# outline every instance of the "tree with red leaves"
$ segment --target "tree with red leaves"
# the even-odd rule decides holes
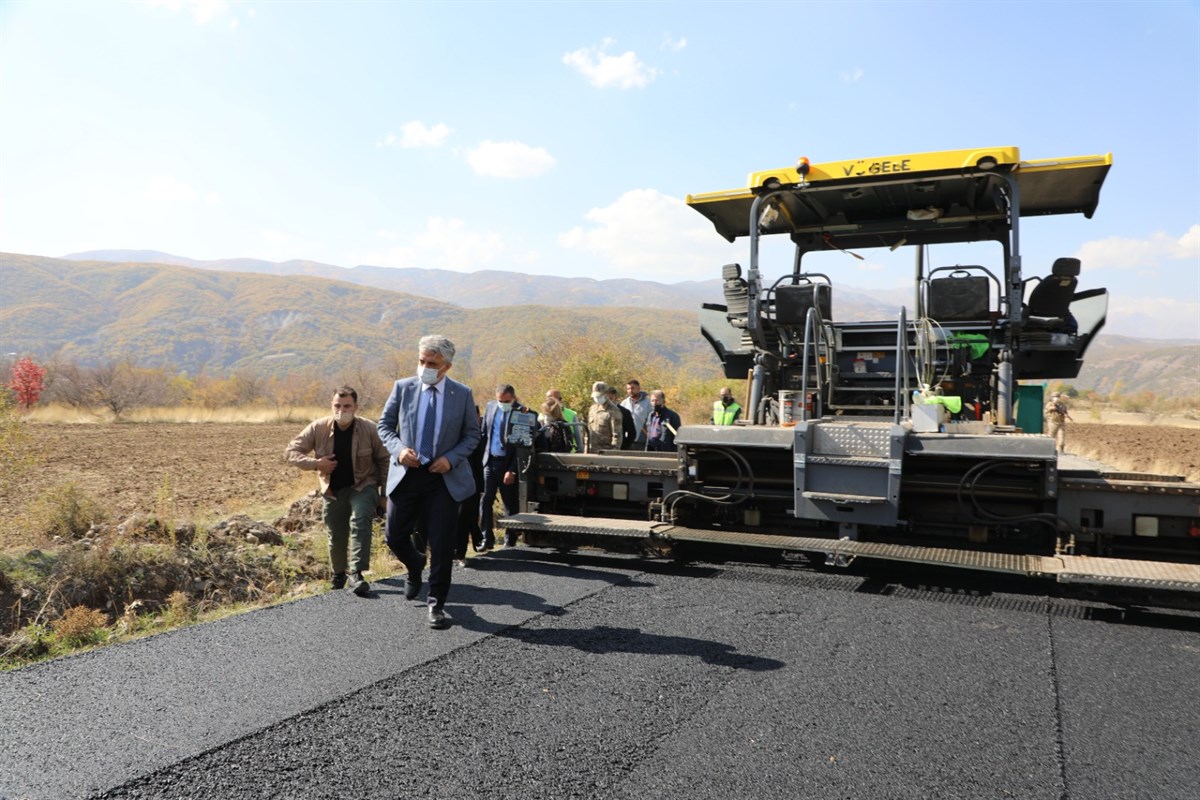
[[[36,403],[45,387],[44,379],[47,370],[26,356],[18,360],[11,366],[8,387],[15,394],[19,408],[26,411]]]

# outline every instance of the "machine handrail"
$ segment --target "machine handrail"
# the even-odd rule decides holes
[[[822,373],[820,367],[820,352],[819,347],[823,347],[827,364],[829,347],[824,326],[819,314],[818,310],[815,306],[808,309],[806,316],[802,363],[801,398],[801,421],[807,421],[809,417],[807,400],[808,392],[809,359],[810,343],[817,359],[816,380],[816,392],[818,397],[822,397]]]
[[[906,307],[902,306],[899,313],[897,328],[896,352],[897,364],[895,372],[894,399],[894,423],[899,424],[901,419],[909,417],[911,413],[908,388],[909,384],[908,366],[909,356],[907,334]]]

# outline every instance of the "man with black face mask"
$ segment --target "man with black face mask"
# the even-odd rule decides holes
[[[652,409],[647,422],[647,451],[672,451],[676,449],[675,442],[675,436],[681,424],[679,415],[665,406],[665,393],[661,390],[654,390],[649,395]]]
[[[370,569],[372,524],[375,508],[385,508],[386,496],[383,490],[388,471],[389,454],[380,440],[375,423],[357,416],[357,392],[349,386],[340,386],[334,391],[331,403],[332,414],[310,423],[285,449],[285,458],[300,469],[317,471],[323,503],[323,520],[328,535],[329,555],[333,575],[331,588],[340,589],[347,586],[358,596],[366,596],[370,588],[362,573]],[[346,559],[348,542],[350,549],[350,560]]]
[[[742,408],[734,401],[731,389],[727,387],[721,389],[719,401],[714,402],[713,407],[712,424],[717,425],[733,425],[739,418]]]
[[[496,387],[495,398],[487,403],[481,427],[481,436],[487,442],[483,454],[483,489],[480,501],[480,527],[482,535],[482,551],[491,550],[495,545],[495,536],[493,526],[495,496],[499,491],[505,515],[518,513],[519,489],[517,482],[517,448],[507,442],[511,421],[511,411],[528,411],[516,400],[514,387],[509,384],[501,384]],[[506,534],[505,547],[516,546],[516,534]]]

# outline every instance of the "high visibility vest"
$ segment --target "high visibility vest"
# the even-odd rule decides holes
[[[575,423],[577,416],[576,412],[568,408],[564,407],[561,409],[564,422],[568,423],[570,434],[570,452],[576,452],[576,437],[578,434],[578,428],[572,423]]]
[[[720,400],[714,402],[712,419],[714,425],[733,425],[737,415],[742,408],[735,402],[726,407]]]

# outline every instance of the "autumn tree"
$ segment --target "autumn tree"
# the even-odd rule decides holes
[[[17,360],[10,369],[10,380],[7,387],[15,394],[18,407],[22,410],[27,410],[37,403],[45,387],[46,369],[29,358],[25,357]]]
[[[163,375],[155,370],[140,368],[128,360],[106,362],[92,370],[90,378],[90,395],[94,404],[109,411],[115,419],[120,419],[127,413],[135,408],[156,404],[162,396],[166,384]]]

